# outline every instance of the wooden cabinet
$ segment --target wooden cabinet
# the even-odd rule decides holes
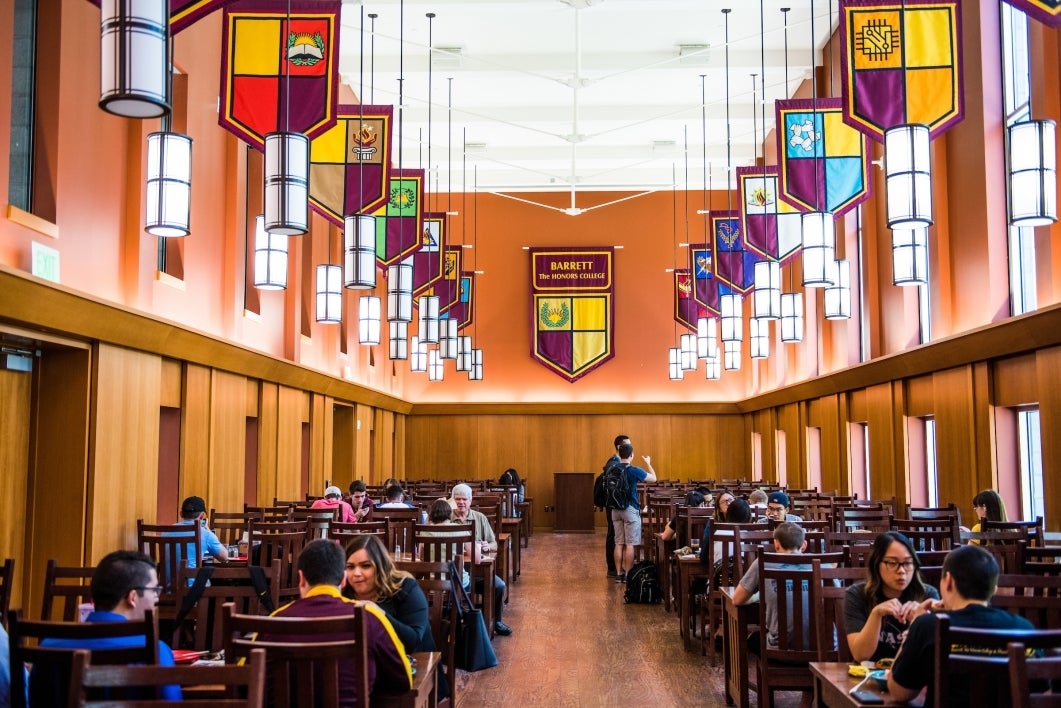
[[[554,477],[554,485],[556,504],[556,514],[555,531],[570,533],[594,533],[593,487],[595,474],[591,472],[555,472]]]

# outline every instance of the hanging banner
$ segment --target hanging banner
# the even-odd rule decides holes
[[[237,6],[225,8],[222,39],[222,65],[219,124],[253,147],[263,150],[265,134],[278,131],[299,132],[312,139],[332,127],[336,122],[339,45],[339,0],[241,0]]]
[[[885,130],[904,124],[923,124],[928,126],[932,140],[963,118],[963,111],[960,15],[960,3],[929,0],[840,0],[840,38],[844,121],[872,139],[882,143]]]
[[[400,170],[392,169],[387,204],[376,212],[376,258],[382,268],[400,262],[420,249],[424,225],[423,218],[424,170]]]
[[[720,314],[719,297],[719,282],[714,273],[713,244],[690,244],[689,248],[690,256],[690,264],[689,268],[692,275],[692,295],[694,300],[707,311],[706,316],[716,315]]]
[[[721,284],[727,286],[736,292],[744,294],[750,291],[754,284],[754,262],[758,259],[756,255],[744,247],[743,229],[741,223],[740,212],[736,210],[710,212],[710,226],[714,244],[714,272]]]
[[[868,176],[869,158],[867,139],[863,134],[843,122],[843,101],[838,98],[779,100],[775,102],[777,147],[780,164],[780,197],[800,211],[821,211],[841,215],[866,199],[870,189]]]
[[[310,142],[310,162],[309,202],[312,209],[336,225],[343,226],[346,216],[373,212],[384,206],[389,197],[393,105],[338,105],[337,110],[337,123]]]
[[[690,269],[674,269],[674,320],[695,333],[697,329],[697,320],[702,316],[707,316],[706,308],[701,307],[693,296],[693,276]]]
[[[756,260],[766,258],[780,261],[784,265],[798,254],[802,244],[801,219],[796,208],[778,198],[779,184],[777,165],[740,167],[736,168],[737,183],[741,206],[741,219],[745,248],[760,256]]]
[[[445,212],[433,212],[424,214],[421,242],[419,250],[411,256],[413,267],[413,297],[423,294],[437,294],[425,292],[437,281],[443,277],[445,258],[445,246],[447,216]],[[440,307],[445,304],[440,297]]]
[[[1061,0],[1004,0],[1009,4],[1049,27],[1056,28],[1061,27]]]
[[[462,271],[456,282],[458,286],[456,299],[444,310],[440,309],[441,317],[456,319],[458,323],[458,330],[462,330],[473,322],[474,314],[474,286],[475,274],[471,271]]]
[[[236,0],[169,0],[169,23],[171,34],[178,33],[200,19]],[[100,7],[102,0],[89,0],[95,7]]]
[[[578,380],[614,356],[614,286],[613,267],[614,249],[610,247],[530,248],[533,328],[531,356],[552,371],[570,382]]]
[[[442,275],[434,281],[424,290],[419,294],[426,295],[435,295],[439,297],[439,305],[440,313],[446,312],[456,306],[460,297],[460,282],[462,249],[460,245],[445,245],[442,251]],[[414,265],[414,279],[416,274]]]

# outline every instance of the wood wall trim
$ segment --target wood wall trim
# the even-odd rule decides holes
[[[102,300],[60,285],[44,282],[24,272],[0,265],[0,289],[5,295],[0,301],[0,319],[32,327],[103,342],[117,346],[156,354],[275,383],[305,391],[324,394],[342,400],[355,401],[401,413],[408,413],[412,406],[402,399],[279,359],[151,315]]]
[[[674,403],[675,402],[638,403],[623,401],[610,402],[554,403],[447,403],[413,404],[409,415],[553,415],[622,415],[627,414],[650,415],[694,415],[711,414],[730,415],[739,414],[738,403],[732,402]]]

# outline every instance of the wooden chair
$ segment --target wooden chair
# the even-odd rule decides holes
[[[1008,646],[1008,657],[1010,696],[1010,704],[1012,708],[1061,708],[1061,688],[1058,683],[1061,678],[1061,655],[1049,655],[1029,656],[1024,642],[1011,642]]]
[[[996,521],[984,520],[981,524],[981,532],[1002,531],[1024,532],[1028,547],[1045,545],[1043,518],[1041,516],[1032,521]]]
[[[381,508],[377,506],[373,512],[372,517],[374,521],[386,520],[388,524],[388,531],[387,548],[392,551],[399,546],[403,553],[412,539],[412,531],[413,525],[419,523],[421,519],[421,510],[417,508]]]
[[[92,601],[90,582],[95,570],[94,566],[59,566],[53,558],[47,561],[41,612],[41,620],[46,621],[54,620],[53,614],[56,599],[62,599],[61,621],[72,622],[78,620],[78,605]]]
[[[932,585],[938,589],[942,575],[942,565],[946,556],[951,551],[941,550],[934,551],[921,551],[917,552],[917,556],[919,564],[919,571],[922,577],[923,582]]]
[[[14,574],[15,560],[7,557],[0,568],[0,614],[0,622],[6,627],[6,619],[10,604],[11,593]]]
[[[279,559],[273,559],[269,567],[260,568],[265,580],[268,599],[261,597],[252,579],[249,567],[233,567],[217,566],[213,569],[209,585],[204,588],[198,601],[185,617],[181,627],[175,627],[173,645],[200,651],[219,652],[223,647],[223,606],[227,603],[233,603],[236,611],[251,615],[265,615],[279,606],[281,568]],[[198,569],[183,569],[182,582],[178,584],[177,600],[178,608],[183,607]],[[188,642],[180,641],[181,636],[191,638]]]
[[[802,497],[792,499],[792,506],[791,513],[800,516],[806,521],[824,521],[831,529],[834,523],[833,514],[833,505],[831,500]]]
[[[363,534],[377,535],[386,547],[388,540],[388,520],[384,520],[368,522],[364,521],[355,523],[333,522],[328,526],[328,538],[335,540],[344,546],[352,536]]]
[[[892,530],[902,533],[909,538],[916,551],[948,550],[960,544],[960,528],[957,524],[955,517],[943,517],[935,519],[893,519],[892,524]]]
[[[455,652],[457,617],[457,609],[451,596],[452,592],[448,571],[448,562],[413,561],[396,562],[397,567],[410,573],[416,578],[428,602],[429,618],[436,647],[442,652],[444,665],[451,692],[450,705],[456,705],[456,679]]]
[[[96,653],[79,649],[73,653],[68,707],[73,708],[107,708],[125,706],[136,708],[158,705],[171,705],[167,702],[134,698],[146,689],[149,695],[157,695],[162,687],[176,685],[183,687],[181,703],[208,704],[222,708],[261,708],[264,704],[265,650],[255,649],[250,652],[249,661],[242,665],[200,666],[95,665],[90,663]],[[203,685],[225,687],[218,692],[202,692],[194,689]],[[124,692],[130,689],[135,690],[131,695]],[[115,698],[127,694],[127,699]]]
[[[998,586],[990,604],[1022,616],[1039,629],[1061,630],[1061,575],[1028,575],[1000,574],[998,581]]]
[[[29,694],[34,706],[61,706],[67,701],[73,656],[77,644],[122,637],[145,637],[144,645],[111,649],[98,649],[92,652],[94,661],[101,664],[125,664],[134,663],[157,664],[159,659],[159,643],[158,618],[152,610],[146,611],[142,621],[108,622],[57,622],[24,620],[20,609],[8,612],[8,625],[10,656],[10,667],[20,667],[28,663],[34,667],[29,679]],[[16,669],[10,675],[11,703],[12,708],[25,708],[27,692],[26,673]],[[39,646],[44,639],[59,640],[74,646],[67,648]]]
[[[704,534],[705,528],[712,521],[714,513],[714,508],[710,507],[703,507],[701,508],[687,508],[685,519],[685,527],[683,531],[684,537],[684,545],[693,546],[695,541],[695,545],[698,546]]]
[[[825,622],[830,623],[835,630],[837,642],[838,661],[852,662],[853,659],[847,637],[844,615],[844,605],[847,589],[851,586],[868,578],[865,568],[838,566],[836,567],[821,567],[823,604]]]
[[[223,631],[226,663],[236,663],[257,648],[265,649],[267,656],[266,682],[268,694],[276,708],[292,708],[309,705],[333,708],[340,706],[341,664],[353,660],[357,706],[368,706],[370,693],[367,631],[361,607],[351,606],[350,616],[316,618],[263,617],[236,613],[234,605],[227,603],[224,607]],[[286,637],[298,638],[315,637],[314,641],[285,641]]]
[[[935,706],[953,705],[950,688],[952,684],[968,686],[969,708],[994,708],[1008,704],[1010,696],[1008,660],[1008,645],[1012,642],[1021,642],[1029,649],[1058,651],[1061,647],[1061,630],[994,630],[952,627],[947,613],[935,614],[933,685]],[[952,646],[959,646],[966,650],[962,653],[952,653]]]
[[[962,530],[960,536],[963,543],[974,541],[992,553],[999,565],[1001,574],[1013,574],[1018,573],[1024,568],[1024,551],[1027,546],[1027,535],[1023,529],[1006,529],[975,532]]]
[[[202,561],[203,556],[201,527],[199,523],[189,524],[159,525],[145,524],[142,519],[137,519],[137,549],[157,562],[157,572],[160,586],[164,588],[160,594],[157,610],[161,621],[168,622],[176,616],[176,582],[182,568],[197,567]]]
[[[335,510],[327,509],[313,509],[306,507],[292,507],[292,521],[304,521],[307,525],[307,542],[319,539],[328,538],[328,530],[331,524],[336,522],[340,511],[338,506]]]
[[[907,504],[906,509],[906,519],[912,520],[944,518],[950,516],[954,517],[959,528],[962,524],[960,507],[951,502],[947,507],[917,507]]]
[[[281,500],[274,496],[273,507],[282,507],[305,508],[312,502],[306,499],[288,500]]]
[[[244,516],[247,521],[291,521],[291,506],[252,506],[244,504]]]
[[[297,566],[297,559],[306,543],[307,522],[265,522],[251,523],[249,533],[252,550],[249,562],[263,567],[270,567],[274,559],[280,560],[279,605],[299,596]]]
[[[208,528],[213,531],[223,545],[237,545],[243,536],[248,530],[248,521],[244,513],[236,512],[219,512],[212,508],[210,511]]]
[[[1028,547],[1024,549],[1023,566],[1022,573],[1051,574],[1061,574],[1061,546]]]
[[[837,532],[849,532],[857,530],[862,530],[877,534],[891,529],[893,517],[891,510],[883,508],[878,509],[858,507],[840,507],[836,513]]]
[[[465,524],[414,524],[412,535],[412,558],[416,561],[443,563],[453,561],[459,570],[463,573],[466,552],[474,558],[472,546],[475,540],[474,524],[469,522]]]
[[[761,553],[759,557],[759,585],[760,589],[759,618],[761,636],[758,666],[758,692],[761,705],[772,706],[774,690],[812,690],[814,683],[808,664],[813,661],[836,661],[837,654],[830,629],[833,625],[826,620],[824,607],[820,559],[784,553]],[[763,591],[773,584],[776,588],[777,645],[772,645],[768,638],[767,607],[769,603]],[[807,568],[790,567],[795,562],[810,564]]]
[[[715,662],[717,653],[714,636],[722,625],[724,610],[721,588],[736,586],[743,574],[740,549],[737,543],[736,530],[757,526],[753,524],[712,523],[709,529],[708,548],[713,555],[717,545],[718,552],[714,557],[708,584],[704,596],[707,607],[701,609],[702,622],[706,617],[707,625],[701,624],[701,639],[702,645],[706,643],[707,654],[711,663]]]

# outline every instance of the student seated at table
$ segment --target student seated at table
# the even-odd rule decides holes
[[[720,561],[723,542],[716,539],[708,548],[711,526],[709,523],[704,529],[700,545],[700,557],[701,563],[712,566]],[[749,503],[745,499],[735,498],[728,504],[724,519],[725,523],[749,523],[752,519],[752,514]],[[726,535],[733,536],[728,531]]]
[[[392,484],[385,489],[385,500],[383,503],[376,505],[376,509],[394,509],[415,508],[415,505],[404,501],[405,497],[404,491],[400,485]]]
[[[662,540],[667,541],[676,538],[676,544],[680,547],[685,545],[687,541],[684,528],[679,528],[679,518],[677,514],[669,520],[667,525],[659,535]],[[709,506],[708,502],[703,493],[696,490],[691,490],[686,494],[685,503],[687,508],[705,508]]]
[[[345,523],[356,523],[356,517],[353,508],[343,499],[342,490],[336,486],[330,486],[325,489],[323,498],[315,500],[311,505],[311,509],[322,510],[330,510],[334,512],[338,508],[338,521]]]
[[[86,622],[119,622],[144,620],[146,610],[156,608],[161,591],[155,562],[148,556],[135,551],[119,550],[108,554],[97,564],[90,583],[90,588],[94,609],[86,618]],[[69,676],[55,676],[52,667],[39,667],[30,674],[29,690],[30,704],[35,706],[60,705],[66,701],[65,688]],[[111,649],[144,646],[145,637],[124,636],[88,640],[43,638],[40,646],[69,649]],[[171,648],[164,642],[159,641],[159,666],[174,666],[174,658]],[[163,687],[161,699],[180,702],[182,696],[180,685]],[[61,696],[55,695],[57,690],[63,692]]]
[[[1035,629],[1027,619],[1000,608],[989,607],[989,603],[996,590],[999,572],[998,562],[985,548],[973,545],[965,545],[952,550],[944,560],[939,590],[942,598],[932,609],[947,612],[952,627],[991,629]],[[927,612],[913,622],[888,675],[888,690],[892,699],[898,701],[909,701],[918,696],[923,688],[928,687],[925,708],[932,708],[933,700],[935,616]],[[968,685],[961,681],[949,681],[949,706],[969,705]]]
[[[851,652],[855,661],[876,661],[883,658],[894,658],[911,623],[940,599],[937,589],[924,583],[919,572],[919,564],[914,547],[906,535],[889,530],[876,538],[866,566],[868,580],[854,584],[846,590],[844,600],[844,623]]]
[[[204,499],[198,496],[190,496],[182,502],[180,514],[181,518],[176,524],[189,525],[200,524],[200,538],[204,558],[212,558],[217,561],[225,562],[229,560],[227,550],[212,530],[207,527],[206,505]],[[186,555],[188,568],[197,567],[199,558],[192,558],[194,545],[188,543]]]

